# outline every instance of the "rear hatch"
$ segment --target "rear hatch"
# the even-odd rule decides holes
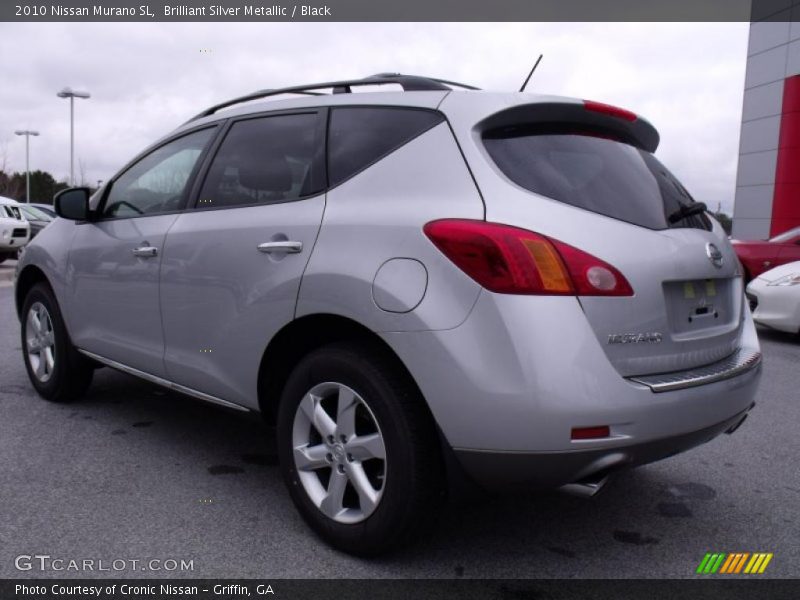
[[[587,252],[618,269],[633,289],[633,295],[612,297],[581,295],[578,299],[597,338],[614,366],[624,376],[664,373],[697,367],[719,361],[736,350],[742,325],[743,287],[735,255],[721,227],[711,219],[672,173],[653,155],[659,136],[649,123],[626,111],[593,103],[519,105],[484,120],[475,132],[484,159],[494,167],[496,183],[483,187],[488,220],[525,228]]]

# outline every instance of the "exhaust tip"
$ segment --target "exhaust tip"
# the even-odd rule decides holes
[[[564,485],[558,488],[560,492],[579,497],[590,498],[598,494],[605,486],[610,475],[601,473],[586,478],[582,480]]]

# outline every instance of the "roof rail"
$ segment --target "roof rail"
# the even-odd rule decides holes
[[[287,94],[322,95],[328,95],[314,90],[331,88],[333,94],[346,93],[352,93],[352,87],[387,84],[398,84],[406,91],[448,91],[456,87],[471,90],[479,90],[479,88],[469,85],[441,79],[395,73],[381,73],[360,79],[309,84],[275,89],[264,89],[214,105],[194,116],[189,122],[214,114],[221,109],[242,103],[272,96]]]

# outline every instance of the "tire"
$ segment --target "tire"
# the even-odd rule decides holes
[[[431,530],[444,499],[444,470],[434,422],[414,384],[381,349],[365,344],[337,343],[316,350],[304,357],[294,369],[284,388],[278,413],[278,441],[281,470],[292,499],[304,519],[317,534],[335,548],[360,556],[374,556],[405,544]],[[352,409],[338,414],[339,405]],[[324,434],[327,430],[333,437],[333,444]],[[348,436],[344,444],[341,435]]]
[[[40,396],[52,402],[66,403],[76,400],[84,394],[92,380],[93,370],[91,362],[77,351],[70,341],[58,304],[50,287],[44,283],[38,283],[31,288],[26,297],[23,305],[21,329],[21,341],[25,366],[32,384]]]

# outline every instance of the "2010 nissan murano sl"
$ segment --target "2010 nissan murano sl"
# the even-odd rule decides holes
[[[406,542],[431,524],[453,481],[477,483],[485,488],[564,488],[591,495],[613,471],[664,458],[736,429],[754,404],[761,356],[735,255],[721,227],[653,155],[660,138],[651,124],[631,112],[596,102],[533,94],[481,92],[458,83],[384,73],[363,79],[257,92],[207,109],[138,156],[90,198],[87,188],[68,189],[55,199],[59,218],[32,242],[19,262],[16,290],[25,365],[38,394],[55,402],[73,401],[87,389],[94,370],[103,364],[233,410],[260,412],[277,430],[281,469],[293,501],[309,525],[330,544],[367,556]],[[354,88],[390,83],[403,90],[352,94]]]

